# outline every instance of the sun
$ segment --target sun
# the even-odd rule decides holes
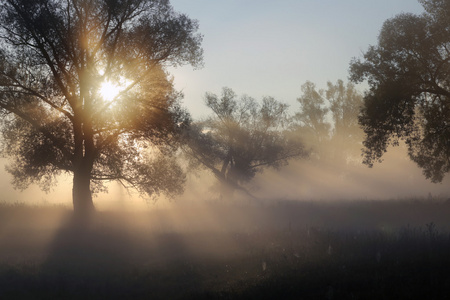
[[[100,96],[105,100],[109,102],[113,101],[113,100],[118,96],[122,89],[119,85],[109,81],[105,81],[100,85],[99,92]]]

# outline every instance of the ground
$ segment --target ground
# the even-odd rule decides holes
[[[440,200],[414,200],[365,201],[325,203],[288,201],[275,201],[263,204],[243,204],[213,203],[198,205],[181,205],[168,210],[156,210],[145,212],[98,212],[92,221],[81,223],[71,217],[71,211],[63,207],[37,207],[22,205],[0,205],[0,299],[336,299],[447,299],[450,289],[450,204]]]

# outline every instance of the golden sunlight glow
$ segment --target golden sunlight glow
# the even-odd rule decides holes
[[[109,102],[114,100],[121,91],[122,89],[120,86],[109,81],[104,81],[100,86],[99,92],[102,98],[107,101]]]

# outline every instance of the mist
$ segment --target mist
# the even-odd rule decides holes
[[[255,198],[235,190],[232,198],[220,197],[220,182],[205,169],[187,173],[185,192],[174,199],[165,198],[145,199],[115,183],[109,184],[109,191],[94,198],[97,211],[94,219],[81,223],[74,217],[71,206],[71,176],[62,176],[52,192],[45,194],[34,185],[22,193],[12,189],[6,173],[2,174],[4,190],[0,213],[0,296],[30,299],[37,295],[47,299],[70,295],[77,298],[142,299],[150,296],[155,299],[199,299],[220,298],[227,294],[232,299],[252,299],[277,298],[285,294],[307,299],[346,298],[355,293],[368,296],[366,292],[354,288],[362,273],[369,291],[381,297],[385,290],[403,293],[412,291],[429,294],[435,285],[423,283],[432,276],[440,287],[447,278],[442,265],[448,255],[450,223],[448,216],[450,212],[448,177],[441,184],[432,184],[408,158],[404,147],[390,148],[381,162],[370,169],[356,159],[341,161],[313,155],[328,150],[316,148],[310,158],[294,160],[278,169],[268,168],[259,173],[245,186]],[[392,276],[411,278],[409,283],[400,285],[398,280],[379,281]],[[411,269],[411,261],[420,267]],[[446,289],[436,289],[437,296]]]
[[[272,198],[310,200],[380,200],[418,198],[427,198],[432,197],[446,199],[450,196],[450,182],[447,177],[440,183],[433,183],[422,174],[422,170],[408,158],[405,148],[399,148],[391,147],[383,157],[383,162],[374,164],[373,169],[359,162],[352,162],[343,165],[342,162],[326,163],[311,160],[297,161],[291,162],[288,166],[278,171],[272,170],[259,175],[255,180],[255,191],[261,188],[261,194],[268,199]]]
[[[410,160],[404,147],[391,147],[384,156],[382,163],[377,163],[371,168],[359,162],[352,161],[348,163],[336,162],[323,162],[313,158],[298,160],[291,160],[288,165],[277,169],[267,169],[260,173],[246,186],[256,198],[267,203],[283,200],[302,201],[390,200],[395,199],[434,199],[447,200],[450,196],[450,180],[448,176],[440,183],[433,183],[424,177],[420,168]],[[196,171],[188,174],[184,193],[173,200],[163,196],[152,199],[141,198],[137,193],[131,190],[127,190],[117,183],[108,184],[108,192],[98,194],[95,198],[96,207],[101,210],[145,210],[161,208],[168,208],[183,204],[199,204],[217,201],[227,204],[252,201],[238,192],[234,195],[236,199],[223,199],[219,201],[219,181],[207,171]],[[60,176],[57,183],[48,194],[43,192],[35,184],[23,191],[16,190],[11,186],[12,177],[2,169],[0,175],[2,179],[0,183],[2,192],[1,201],[7,203],[23,203],[31,205],[40,205],[57,204],[71,207],[71,194],[72,184],[70,176]]]
[[[347,162],[326,160],[320,160],[313,157],[289,161],[289,164],[278,169],[268,168],[259,173],[255,177],[246,187],[258,200],[269,203],[281,200],[302,201],[361,201],[407,199],[421,199],[443,201],[450,197],[450,180],[447,175],[441,183],[433,183],[423,175],[422,170],[408,157],[406,147],[390,147],[383,157],[383,161],[370,168],[362,163],[360,157]],[[219,183],[210,172],[204,171],[189,175],[184,195],[176,198],[175,203],[192,202],[207,202],[219,199]],[[222,203],[251,202],[244,194],[237,192],[234,199],[221,199]],[[327,147],[334,147],[328,143]]]

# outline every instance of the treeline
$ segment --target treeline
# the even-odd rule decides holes
[[[360,163],[360,154],[362,146],[363,133],[358,123],[358,115],[363,103],[363,96],[352,83],[345,84],[341,79],[335,84],[328,82],[327,89],[317,89],[314,83],[306,82],[302,87],[302,94],[297,100],[299,104],[295,112],[285,104],[267,96],[259,102],[247,95],[238,96],[229,88],[224,88],[220,96],[208,92],[205,97],[205,104],[210,110],[212,116],[200,121],[192,121],[184,133],[184,138],[181,148],[188,159],[191,167],[206,169],[212,173],[221,184],[220,194],[229,198],[236,189],[252,196],[244,187],[257,173],[269,167],[278,168],[286,164],[293,159],[305,159],[327,161],[331,160],[347,163]]]

